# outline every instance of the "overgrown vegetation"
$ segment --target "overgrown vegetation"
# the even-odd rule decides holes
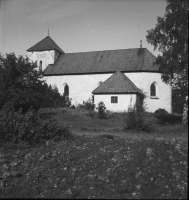
[[[134,130],[141,131],[139,130],[145,131],[147,132],[152,131],[152,124],[149,124],[145,123],[144,119],[145,107],[143,103],[144,102],[139,101],[135,101],[137,102],[133,105],[132,104],[132,97],[130,100],[130,106],[129,104],[128,109],[126,121],[126,130]]]
[[[167,198],[186,198],[187,194],[187,154],[188,150],[187,141],[187,130],[184,131],[180,125],[168,125],[164,126],[157,124],[158,121],[153,114],[144,112],[143,122],[153,124],[155,131],[150,134],[140,130],[133,132],[129,130],[124,131],[125,119],[128,113],[111,113],[111,116],[105,120],[98,119],[98,113],[92,118],[87,115],[88,110],[84,109],[71,109],[66,107],[64,108],[43,108],[38,111],[39,119],[47,122],[45,126],[38,126],[51,135],[59,124],[64,123],[66,127],[72,127],[73,139],[69,140],[61,140],[61,136],[56,137],[43,143],[30,145],[22,144],[12,144],[4,142],[0,142],[0,198],[106,198],[128,199],[133,198],[146,199]],[[16,114],[10,113],[7,128],[11,127]],[[24,116],[21,111],[18,118],[27,123],[27,119],[25,119],[29,114],[30,110]],[[49,122],[53,118],[59,123],[54,126]],[[31,122],[32,117],[28,117],[30,126],[35,127]],[[63,137],[69,138],[69,134],[63,133]],[[23,126],[18,124],[18,129]],[[56,135],[59,135],[59,130]]]
[[[154,29],[148,30],[146,38],[147,38],[147,42],[154,46],[154,50],[158,49],[162,53],[157,58],[155,62],[160,66],[160,70],[162,73],[162,79],[165,83],[170,84],[173,88],[173,111],[181,113],[181,109],[183,109],[183,119],[182,121],[183,125],[187,125],[188,121],[188,0],[177,1],[173,0],[167,0],[167,5],[165,11],[165,15],[162,17],[157,17],[157,23]]]
[[[102,102],[99,102],[97,109],[98,111],[98,115],[99,119],[106,119],[107,118],[106,113],[106,108],[104,102],[100,101]]]
[[[95,104],[91,102],[91,99],[89,99],[89,100],[85,102],[84,100],[83,103],[83,107],[88,110],[93,111],[94,111],[95,105]]]
[[[50,119],[46,121],[41,119],[37,111],[42,107],[63,107],[67,106],[70,107],[71,103],[70,99],[62,95],[60,95],[56,86],[52,87],[47,85],[42,79],[42,73],[35,68],[37,68],[36,63],[31,63],[28,57],[24,58],[23,56],[16,57],[14,53],[11,53],[4,56],[0,54],[0,140],[13,142],[17,142],[24,141],[29,143],[34,142],[39,142],[45,139],[49,139],[55,137],[64,137],[68,138],[71,137],[71,133],[67,128],[63,126],[58,124],[54,119]]]
[[[38,72],[36,63],[31,63],[28,57],[24,58],[23,56],[16,57],[14,53],[4,55],[0,54],[0,110],[4,107],[13,107],[16,111],[21,108],[23,113],[26,113],[31,106],[33,109],[37,110],[41,107],[63,107],[71,104],[69,99],[59,93],[56,86],[52,87],[47,85],[42,79],[42,74],[39,70]]]
[[[172,102],[173,112],[176,113],[182,114],[183,112],[184,105],[186,97],[186,91],[182,88],[173,88],[172,93]]]
[[[17,142],[15,143],[22,142],[32,143],[35,142],[41,142],[42,140],[49,139],[56,137],[67,138],[71,138],[71,133],[68,128],[62,125],[58,124],[56,120],[52,118],[51,118],[47,120],[42,120],[39,116],[38,112],[30,108],[27,112],[23,114],[22,110],[20,108],[17,112],[13,109],[5,110],[4,108],[1,112],[0,117],[0,140],[2,141]]]
[[[83,104],[79,104],[77,107],[77,109],[87,110],[85,111],[87,111],[86,115],[91,117],[92,119],[95,115],[95,110],[94,112],[95,107],[95,104],[93,103],[91,98],[90,97],[87,101],[83,101]]]
[[[172,124],[178,123],[180,122],[181,124],[182,120],[182,117],[180,116],[176,116],[172,114],[170,114],[164,109],[159,109],[157,110],[156,110],[154,114],[157,119],[158,119],[161,124],[173,123]]]

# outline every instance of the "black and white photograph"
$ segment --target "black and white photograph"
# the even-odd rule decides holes
[[[188,9],[188,0],[0,0],[0,199],[6,198],[97,199],[188,199]]]

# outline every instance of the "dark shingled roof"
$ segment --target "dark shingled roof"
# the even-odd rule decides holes
[[[27,50],[28,52],[41,51],[52,50],[56,50],[61,53],[64,53],[64,51],[52,40],[50,36],[48,36],[42,40]]]
[[[60,55],[58,59],[56,60],[55,64],[49,64],[44,73],[45,76],[76,74],[84,74],[113,73],[117,71],[128,72],[137,72],[135,71],[142,72],[146,71],[149,72],[159,72],[159,67],[153,63],[156,57],[150,52],[145,48],[135,48],[131,49],[110,50],[104,51],[85,52],[77,53],[67,53]]]
[[[120,72],[116,72],[104,82],[99,85],[92,93],[95,94],[107,94],[114,93],[112,94],[121,93],[138,93],[142,95],[144,95],[134,84],[126,75]]]

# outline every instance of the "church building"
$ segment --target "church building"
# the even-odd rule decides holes
[[[38,67],[43,73],[43,77],[47,84],[54,86],[56,85],[60,93],[70,98],[73,105],[77,106],[78,105],[89,99],[93,99],[96,107],[100,101],[103,101],[107,110],[115,112],[122,112],[127,111],[130,104],[134,105],[137,100],[143,99],[147,112],[153,112],[160,108],[164,109],[170,113],[172,112],[172,90],[171,86],[164,83],[161,79],[161,73],[158,66],[154,62],[156,57],[149,51],[145,48],[136,48],[112,50],[71,53],[66,53],[54,42],[50,36],[48,36],[27,50],[28,52],[28,56],[33,62],[37,62]]]

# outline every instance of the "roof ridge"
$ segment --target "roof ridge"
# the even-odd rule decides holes
[[[115,73],[120,72],[118,71],[115,72],[108,78],[103,82],[95,89],[93,91],[100,87],[101,85],[102,87],[102,83],[103,84],[109,80]]]
[[[28,49],[27,50],[27,51],[32,48],[32,47],[37,45],[48,37],[49,37],[51,36],[47,36],[41,40],[34,45]]]
[[[159,72],[158,66],[152,63],[154,59],[153,54],[147,51],[146,48],[143,48],[144,60],[143,59],[144,66],[142,66],[142,59],[143,55],[138,55],[139,48],[132,48],[134,49],[111,50],[103,51],[83,52],[67,53],[61,54],[59,58],[56,61],[53,67],[47,67],[47,72],[46,70],[45,75],[51,75],[56,76],[54,75],[79,74],[112,73],[110,74],[114,73],[119,70],[124,73],[125,72]]]
[[[39,51],[52,50],[56,50],[61,53],[65,53],[64,52],[56,43],[50,36],[47,36],[41,40],[34,45],[28,49],[27,48],[28,53],[30,51]]]
[[[103,93],[101,92],[105,89],[103,87],[107,88],[105,90],[107,89],[108,84],[111,84],[110,80],[111,78],[113,82],[111,83],[113,83],[115,87],[114,89],[116,88],[116,84],[114,84],[114,83],[116,79],[114,76],[118,76],[118,75],[122,76],[123,79],[120,81],[126,81],[126,85],[127,83],[129,87],[134,89],[131,90],[133,90],[132,92],[136,93],[140,93],[140,94],[144,95],[135,85],[125,74],[119,71],[116,71],[116,72],[103,82],[103,84],[100,84],[97,88],[92,91],[92,93]],[[100,88],[101,91],[97,92]],[[125,87],[124,91],[126,89]],[[112,92],[115,93],[117,92]],[[131,93],[131,91],[129,92]],[[109,91],[108,92],[109,94]]]
[[[129,48],[127,49],[121,49],[107,50],[93,51],[82,52],[78,52],[66,53],[64,54],[71,54],[84,53],[89,53],[92,52],[90,53],[99,52],[111,51],[115,51],[126,50],[130,50],[137,49],[141,49],[141,48]],[[147,48],[143,48],[142,49],[146,49]]]

